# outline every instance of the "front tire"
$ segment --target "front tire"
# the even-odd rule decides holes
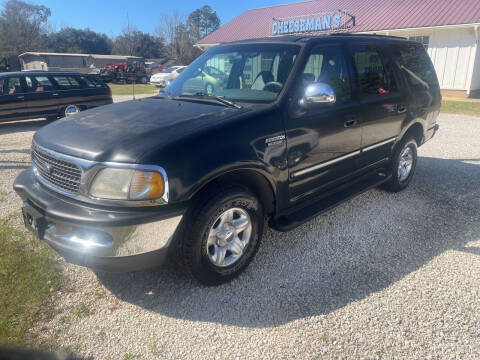
[[[263,231],[264,221],[263,208],[256,196],[247,189],[238,185],[231,185],[226,187],[214,189],[199,200],[188,218],[180,254],[184,269],[190,274],[205,285],[218,285],[229,281],[241,274],[252,260],[259,247]]]
[[[382,186],[383,188],[392,192],[399,192],[405,189],[410,183],[415,172],[417,160],[417,142],[412,138],[406,138],[400,142],[396,148],[393,155],[391,165],[392,178]]]

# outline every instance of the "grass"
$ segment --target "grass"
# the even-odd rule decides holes
[[[36,240],[28,233],[13,226],[9,220],[0,220],[0,346],[4,345],[24,347],[29,345],[30,337],[28,332],[49,310],[52,293],[60,288],[63,279],[59,269],[55,263],[52,250],[47,246]]]
[[[109,83],[108,85],[112,90],[112,94],[115,95],[132,95],[132,91],[133,85],[131,84],[115,84]],[[159,89],[152,85],[146,84],[147,85],[137,84],[135,86],[135,94],[151,94],[153,95],[158,93]]]
[[[480,116],[480,102],[464,101],[445,100],[442,103],[441,113],[451,113],[471,115],[476,116]]]
[[[88,316],[91,314],[91,310],[84,304],[83,303],[79,305],[72,308],[71,310],[71,314],[79,318],[83,318]]]

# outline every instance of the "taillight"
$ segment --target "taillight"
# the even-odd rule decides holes
[[[107,84],[107,86],[109,90],[109,95],[112,99],[112,90]]]

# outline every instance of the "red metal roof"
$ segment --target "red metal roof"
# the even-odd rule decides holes
[[[447,25],[480,23],[480,0],[313,0],[274,6],[247,10],[220,28],[199,41],[199,44],[213,44],[238,40],[267,37],[272,36],[272,30],[273,18],[290,18],[296,16],[308,17],[309,15],[334,11],[339,9],[344,10],[355,16],[356,26],[348,31],[354,32],[373,31],[396,29],[426,27]]]

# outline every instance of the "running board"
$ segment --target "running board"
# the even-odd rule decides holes
[[[383,171],[377,171],[363,176],[353,183],[352,183],[347,186],[342,186],[338,188],[332,193],[292,213],[275,218],[271,220],[269,225],[274,229],[278,231],[285,232],[293,229],[315,217],[372,188],[376,187],[391,179],[392,175]]]

